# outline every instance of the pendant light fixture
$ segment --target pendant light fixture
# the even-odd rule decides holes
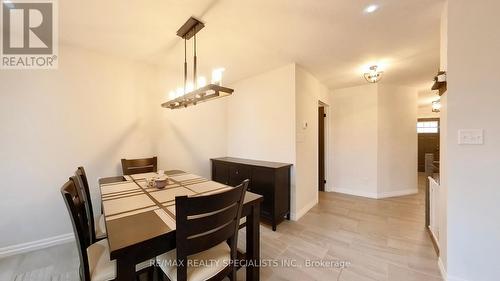
[[[382,77],[383,72],[377,70],[378,66],[376,65],[372,65],[374,66],[370,66],[369,71],[370,72],[364,73],[364,78],[370,83],[377,83]]]
[[[440,112],[441,107],[441,103],[439,98],[438,100],[432,102],[432,112],[438,113],[439,112]]]
[[[206,78],[197,76],[197,48],[196,35],[200,30],[204,28],[204,24],[200,21],[192,17],[191,16],[177,32],[178,36],[184,39],[184,87],[180,87],[175,91],[171,91],[169,95],[170,100],[162,104],[162,107],[166,108],[175,109],[187,107],[199,103],[230,95],[234,92],[234,90],[220,85],[222,85],[222,74],[224,70],[223,68],[213,69],[211,83],[207,85]],[[191,39],[192,37],[194,41],[193,48],[193,76],[192,81],[188,81],[187,54],[187,41]]]

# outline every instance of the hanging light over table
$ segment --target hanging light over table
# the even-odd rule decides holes
[[[214,99],[230,95],[235,91],[235,90],[222,86],[222,74],[224,70],[223,68],[218,68],[212,71],[211,83],[207,85],[207,81],[205,77],[197,77],[197,55],[196,34],[205,26],[202,22],[192,17],[176,32],[178,36],[184,39],[184,87],[180,87],[176,90],[170,92],[169,97],[170,100],[162,104],[162,107],[173,109],[181,108]],[[194,39],[193,52],[194,50],[193,65],[193,77],[192,81],[188,81],[187,74],[187,40],[192,38]]]

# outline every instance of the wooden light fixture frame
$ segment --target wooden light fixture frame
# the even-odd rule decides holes
[[[183,39],[184,39],[184,49],[185,53],[184,60],[184,92],[185,94],[172,100],[165,102],[161,106],[165,108],[175,109],[188,107],[188,106],[230,95],[235,91],[231,88],[223,87],[217,84],[209,84],[203,87],[197,89],[197,55],[196,34],[205,27],[204,23],[193,17],[191,17],[177,30],[177,35]],[[193,75],[193,82],[195,90],[194,90],[186,94],[187,76],[187,40],[191,39],[192,37],[194,40]]]

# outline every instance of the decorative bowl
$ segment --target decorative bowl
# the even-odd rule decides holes
[[[165,188],[165,187],[168,183],[168,178],[158,178],[154,180],[154,186],[159,189],[161,189]]]

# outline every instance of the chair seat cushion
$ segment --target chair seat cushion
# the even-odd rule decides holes
[[[112,280],[116,278],[116,260],[110,260],[109,244],[107,239],[103,239],[91,245],[87,248],[87,252],[89,264],[89,268],[90,276],[92,281],[107,281]],[[155,260],[148,260],[136,265],[136,271],[139,271],[153,265]]]
[[[89,268],[90,276],[92,281],[106,281],[115,279],[116,275],[116,260],[110,260],[110,257],[108,241],[107,239],[103,239],[91,245],[87,248],[87,252],[89,263]]]
[[[196,281],[207,280],[214,276],[225,268],[230,264],[230,248],[226,242],[223,242],[207,250],[188,257],[192,262],[187,264],[187,280],[192,281]],[[174,249],[157,257],[157,263],[170,280],[173,281],[177,280],[176,253],[176,249]]]
[[[101,214],[95,222],[95,226],[96,238],[98,239],[102,239],[106,237],[107,237],[107,233],[105,223],[105,218],[103,214]]]

